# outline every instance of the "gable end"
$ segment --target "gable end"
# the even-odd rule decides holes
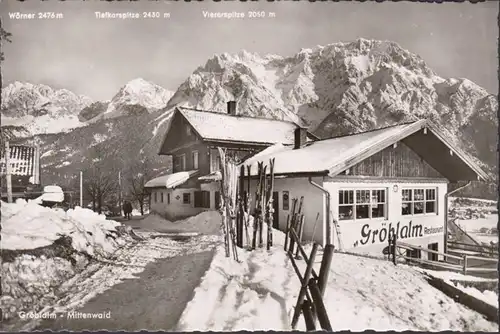
[[[402,142],[397,142],[396,148],[392,145],[376,153],[348,169],[348,172],[344,171],[338,175],[366,176],[394,178],[431,178],[442,179],[444,177],[428,163]]]
[[[159,155],[170,155],[173,151],[201,142],[201,138],[197,132],[192,126],[178,110],[176,110],[169,125],[159,152]]]

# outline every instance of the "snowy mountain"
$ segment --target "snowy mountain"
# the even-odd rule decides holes
[[[54,89],[48,86],[41,84],[36,84],[15,82],[3,88],[1,93],[2,99],[1,106],[2,126],[24,126],[31,134],[63,132],[84,125],[78,118],[78,113],[84,108],[93,102],[89,97],[74,94],[74,93],[65,89]]]
[[[292,120],[305,123],[319,136],[326,137],[367,130],[417,118],[428,118],[444,128],[455,141],[482,161],[493,167],[496,163],[496,157],[490,153],[496,151],[496,134],[498,121],[496,115],[498,102],[496,97],[467,79],[448,79],[440,77],[418,56],[402,48],[394,42],[359,39],[353,42],[337,43],[303,50],[290,57],[271,55],[262,56],[244,51],[233,55],[226,53],[212,57],[205,65],[197,68],[179,88],[168,103],[167,109],[177,104],[186,105],[197,108],[225,112],[227,100],[239,100],[238,111],[245,114]]]
[[[143,113],[150,113],[156,111],[165,107],[172,96],[173,92],[167,90],[151,82],[145,80],[141,78],[137,78],[127,83],[127,84],[120,88],[119,92],[112,98],[104,112],[93,120],[113,118],[125,115],[137,115]]]
[[[59,180],[61,176],[76,175],[75,170],[83,170],[92,164],[96,155],[104,157],[110,169],[123,166],[139,157],[150,159],[154,168],[153,174],[165,170],[171,162],[168,158],[156,155],[176,105],[185,105],[202,109],[226,112],[226,101],[238,100],[237,111],[242,114],[292,120],[306,125],[318,135],[324,137],[362,131],[419,118],[429,118],[444,130],[453,141],[470,153],[493,175],[497,174],[497,159],[496,154],[498,121],[496,115],[498,104],[496,97],[467,79],[452,79],[440,77],[418,56],[402,48],[396,43],[361,39],[350,43],[337,43],[303,50],[290,57],[271,55],[262,56],[245,52],[217,55],[208,60],[206,64],[196,69],[177,90],[173,96],[166,90],[142,79],[131,80],[109,101],[90,104],[81,110],[79,121],[87,124],[68,133],[41,136],[42,152],[47,152],[42,158],[47,182]],[[473,184],[471,196],[481,196],[483,190]]]
[[[153,112],[166,106],[173,93],[155,84],[139,78],[131,81],[124,85],[110,101],[101,101],[93,102],[89,97],[79,96],[65,89],[57,90],[45,85],[15,82],[2,89],[2,126],[24,126],[30,135],[66,132],[102,119],[108,119],[128,115],[135,115]]]

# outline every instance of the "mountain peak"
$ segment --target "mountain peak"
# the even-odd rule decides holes
[[[148,85],[150,86],[155,85],[155,84],[151,82],[144,79],[144,78],[139,77],[134,79],[133,79],[129,81],[124,85],[127,86],[141,86]]]
[[[131,80],[121,87],[118,93],[110,101],[105,112],[97,117],[98,120],[102,117],[107,118],[111,118],[126,115],[148,112],[153,112],[165,107],[174,93],[154,83],[140,77]]]
[[[15,81],[2,89],[2,125],[11,125],[22,126],[26,128],[30,134],[41,133],[55,133],[72,129],[84,125],[78,119],[78,112],[93,102],[89,97],[76,94],[66,89],[54,89],[48,85],[40,84],[34,84],[26,82]]]

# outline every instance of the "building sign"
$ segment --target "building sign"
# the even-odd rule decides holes
[[[289,210],[289,192],[287,191],[283,191],[282,197],[283,209],[284,210]]]
[[[420,223],[416,223],[411,220],[407,222],[388,223],[382,223],[381,227],[371,228],[369,224],[365,224],[361,227],[359,243],[362,245],[367,245],[371,244],[388,242],[389,234],[396,235],[397,239],[406,239],[423,237],[427,235],[435,234],[444,232],[444,227],[425,227]]]
[[[399,240],[410,240],[443,235],[444,231],[444,217],[440,215],[420,215],[422,216],[404,217],[396,217],[390,221],[384,220],[370,220],[368,219],[360,221],[339,221],[339,227],[341,232],[342,242],[346,249],[361,247],[368,247],[388,244],[390,232],[395,234]]]

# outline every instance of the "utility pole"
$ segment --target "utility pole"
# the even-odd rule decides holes
[[[10,165],[10,148],[9,143],[10,142],[6,141],[5,155],[6,173],[7,194],[8,203],[12,203],[13,202],[12,189],[12,183]]]
[[[79,195],[80,199],[80,207],[83,208],[83,173],[84,172],[80,171],[80,197]]]
[[[120,213],[122,213],[122,192],[121,175],[121,171],[118,171],[118,176],[119,194],[119,207]],[[121,217],[122,214],[120,214]]]

